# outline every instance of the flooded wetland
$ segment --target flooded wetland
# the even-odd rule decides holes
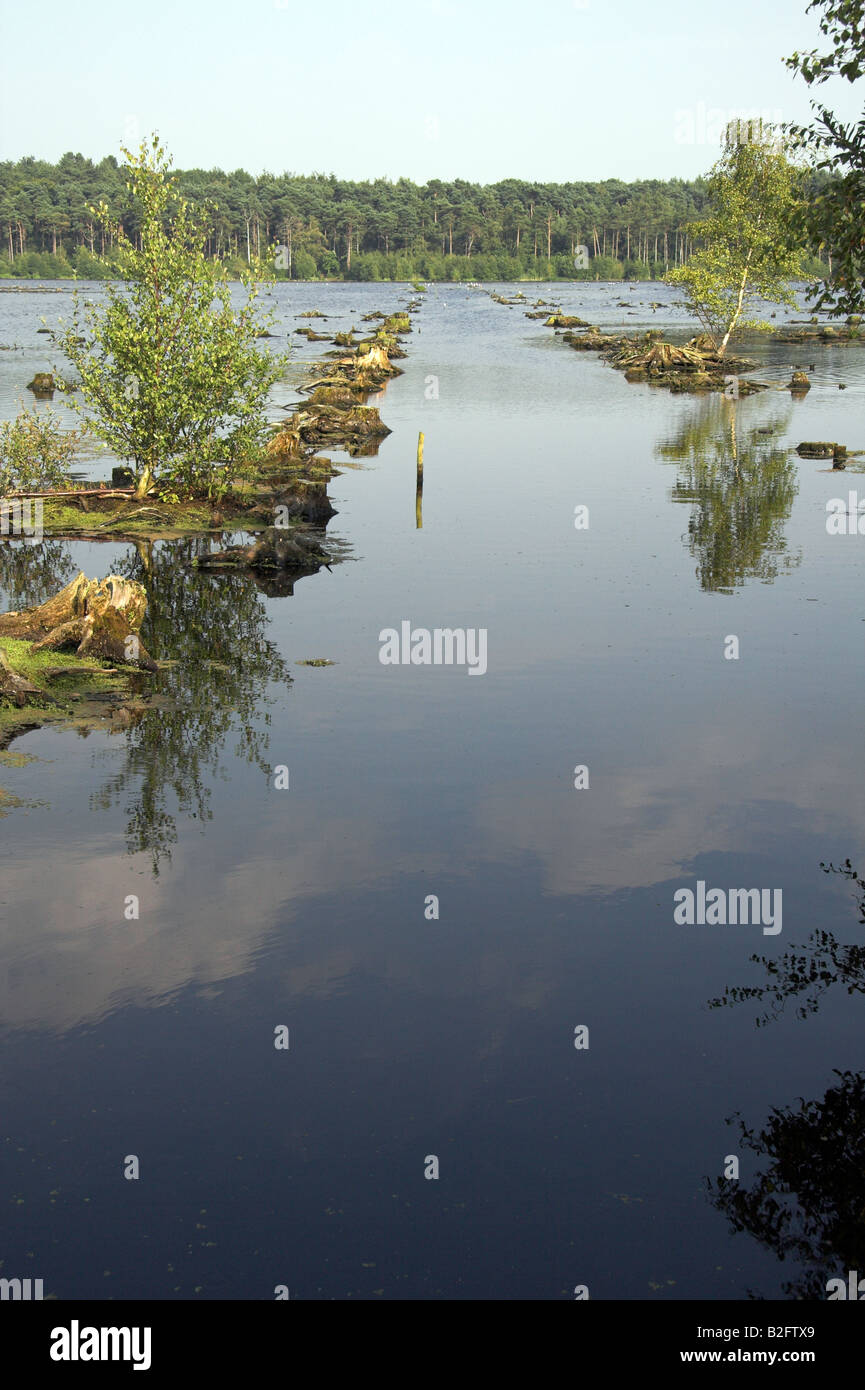
[[[101,520],[82,536],[4,537],[0,546],[0,612],[41,605],[78,574],[135,580],[148,596],[141,637],[159,669],[134,675],[123,699],[98,688],[71,714],[0,737],[0,914],[2,1272],[37,1276],[57,1299],[268,1299],[283,1285],[294,1299],[574,1299],[670,1300],[825,1297],[826,1280],[862,1265],[864,882],[861,690],[865,640],[865,341],[744,339],[761,392],[671,393],[570,345],[534,303],[616,334],[656,330],[682,344],[695,329],[665,284],[411,285],[289,282],[272,287],[274,349],[294,348],[267,410],[275,425],[297,408],[335,333],[364,332],[363,315],[411,312],[400,372],[367,397],[389,432],[349,450],[315,436],[332,467],[309,477],[336,512],[315,529],[309,561],[281,570],[246,563],[257,535],[218,514],[203,534],[113,535]],[[0,413],[13,417],[30,378],[56,361],[39,329],[67,312],[68,290],[0,295]],[[804,440],[844,443],[847,468],[796,453]],[[114,461],[93,452],[81,467],[94,480]],[[415,485],[418,433],[425,436],[422,496]],[[791,372],[806,371],[811,389],[790,392]],[[142,1181],[117,1180],[134,1156]]]

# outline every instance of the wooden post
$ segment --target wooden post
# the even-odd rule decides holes
[[[420,432],[418,437],[417,452],[416,495],[416,529],[422,529],[423,465],[424,433]]]

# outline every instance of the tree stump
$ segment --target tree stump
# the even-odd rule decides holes
[[[78,655],[104,659],[153,671],[159,669],[141,643],[138,634],[146,612],[147,598],[142,585],[113,574],[102,581],[88,579],[82,571],[58,594],[37,607],[0,615],[0,639],[5,636],[33,641],[33,650],[59,650],[63,648],[75,648]]]

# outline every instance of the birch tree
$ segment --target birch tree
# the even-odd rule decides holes
[[[731,122],[726,131],[723,153],[708,177],[708,216],[688,226],[688,235],[698,246],[686,263],[667,273],[667,282],[683,288],[686,307],[696,316],[723,358],[734,335],[743,330],[770,326],[754,316],[762,302],[797,305],[791,281],[804,279],[804,256],[796,238],[795,219],[801,200],[802,170],[790,162],[772,128],[758,122]]]

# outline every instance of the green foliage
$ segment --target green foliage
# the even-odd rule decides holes
[[[102,256],[91,253],[85,246],[79,246],[72,254],[72,264],[76,278],[84,280],[95,280],[114,279],[120,277],[120,267],[117,257],[113,254]]]
[[[63,432],[56,416],[49,408],[38,412],[26,410],[20,412],[15,420],[0,423],[0,497],[19,492],[38,491],[63,486],[69,482],[69,473],[80,439],[78,432]]]
[[[339,262],[335,254],[329,250],[325,250],[319,255],[318,262],[318,266],[319,274],[327,278],[335,277],[339,275],[340,269]]]
[[[205,253],[233,275],[267,253],[266,239],[292,247],[292,279],[347,277],[358,256],[382,256],[382,277],[395,280],[538,279],[547,277],[551,261],[555,277],[573,278],[575,246],[597,242],[598,253],[620,261],[628,253],[636,258],[664,258],[666,236],[671,263],[681,257],[681,228],[703,209],[703,182],[644,180],[628,185],[619,180],[546,184],[511,178],[487,186],[458,179],[417,185],[406,179],[355,182],[330,175],[263,174],[256,179],[244,172],[192,169],[177,173],[179,192],[206,215]],[[0,274],[32,274],[27,257],[36,252],[45,256],[37,274],[48,276],[61,271],[64,254],[81,277],[111,278],[98,264],[104,258],[111,267],[114,248],[111,230],[97,222],[91,208],[103,203],[116,210],[125,235],[136,244],[141,228],[140,210],[126,196],[124,169],[111,157],[96,163],[69,152],[55,164],[29,158],[0,164]],[[361,262],[359,278],[369,278],[369,263]],[[470,267],[454,269],[454,262],[466,260]],[[87,253],[79,266],[79,247]]]
[[[109,232],[123,284],[107,286],[104,303],[88,303],[75,294],[71,322],[54,338],[77,372],[82,402],[72,401],[75,409],[92,411],[92,429],[118,457],[128,460],[135,469],[139,497],[157,484],[163,496],[220,495],[241,463],[258,455],[266,439],[265,406],[269,389],[283,369],[282,360],[258,349],[255,337],[272,323],[272,315],[262,315],[256,302],[264,277],[256,263],[244,268],[245,303],[235,310],[229,285],[203,251],[207,234],[201,217],[178,192],[167,155],[156,137],[135,155],[126,151],[129,193],[140,224],[135,243],[113,222],[104,203],[92,210],[96,223]]]
[[[422,281],[581,279],[637,278],[629,263],[652,264],[654,279],[686,258],[685,226],[704,211],[706,188],[703,179],[580,182],[540,184],[517,178],[484,185],[458,179],[415,184],[407,179],[352,181],[329,175],[263,174],[255,178],[245,172],[192,169],[176,173],[179,193],[200,210],[206,227],[205,254],[235,278],[268,253],[267,239],[291,248],[291,276],[285,266],[275,270],[278,278]],[[136,244],[141,230],[140,210],[126,196],[124,171],[112,157],[97,163],[68,152],[54,165],[30,158],[0,164],[0,275],[68,273],[71,265],[80,277],[116,277],[112,232],[96,222],[90,208],[103,202],[115,209],[125,235]],[[575,270],[575,249],[589,246],[592,262],[588,270]],[[31,252],[43,256],[37,272],[29,262]]]
[[[685,265],[667,273],[667,282],[684,288],[686,307],[695,314],[723,356],[734,332],[748,327],[767,327],[764,323],[746,315],[762,300],[795,306],[796,300],[789,282],[804,277],[803,255],[797,244],[796,217],[801,201],[802,171],[791,164],[769,128],[738,130],[733,122],[728,133],[724,152],[709,176],[710,215],[690,225],[689,234],[702,242]]]
[[[316,278],[318,268],[312,255],[306,251],[301,250],[294,253],[292,261],[292,273],[294,278],[301,280],[311,280]]]
[[[797,492],[796,469],[783,442],[789,423],[789,413],[767,424],[749,425],[738,417],[737,401],[715,395],[695,402],[695,410],[684,416],[675,435],[656,445],[657,455],[678,465],[678,476],[670,494],[673,501],[691,508],[686,541],[697,563],[696,573],[703,591],[729,594],[752,578],[768,584],[799,565],[801,556],[789,550],[784,534]]]
[[[823,285],[812,296],[815,308],[827,308],[839,315],[861,312],[865,307],[865,108],[858,122],[845,125],[822,102],[810,102],[816,119],[810,127],[790,126],[790,135],[799,147],[808,151],[816,171],[831,171],[832,177],[824,180],[814,196],[801,209],[800,230],[815,251],[831,254],[831,268]],[[814,50],[785,59],[787,66],[801,75],[809,86],[820,85],[834,75],[852,83],[865,75],[865,5],[862,0],[813,0],[807,10],[822,11],[819,27],[832,46],[823,55]]]
[[[809,85],[822,83],[832,76],[841,76],[852,83],[865,75],[865,7],[862,0],[811,0],[806,12],[823,10],[819,23],[820,32],[831,40],[832,46],[830,53],[819,54],[816,49],[804,54],[795,53],[786,61],[787,66],[801,74]]]
[[[619,280],[623,279],[624,269],[621,262],[611,256],[599,255],[593,257],[590,262],[590,271],[586,272],[586,278],[604,280]]]
[[[10,262],[8,256],[0,257],[0,278],[18,278],[39,280],[50,279],[74,279],[75,270],[63,253],[53,257],[50,253],[38,252],[27,252]]]

